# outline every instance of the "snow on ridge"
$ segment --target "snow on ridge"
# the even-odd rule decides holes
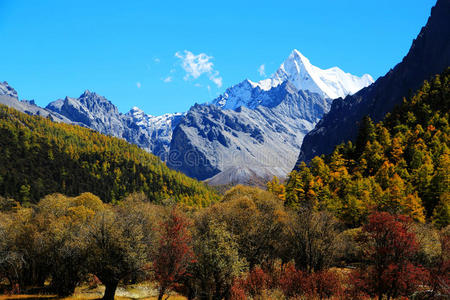
[[[177,117],[181,116],[185,113],[167,113],[162,115],[154,116],[146,113],[138,107],[134,106],[129,112],[124,115],[130,117],[134,120],[137,125],[145,127],[157,127],[155,128],[164,127],[171,127],[173,119]]]
[[[321,94],[325,97],[333,99],[346,96],[355,93],[361,89],[373,83],[373,79],[369,74],[365,74],[361,77],[356,76],[345,72],[338,67],[334,67],[324,70],[312,65],[308,58],[295,49],[283,63],[277,71],[272,77],[272,85],[276,85],[286,80],[291,81],[298,90],[307,90]]]
[[[251,107],[255,103],[254,94],[254,90],[267,91],[281,84],[286,81],[290,81],[298,90],[305,90],[319,94],[325,98],[333,99],[346,96],[355,93],[374,82],[373,78],[368,73],[360,77],[345,72],[338,67],[334,67],[327,69],[321,69],[311,64],[308,58],[301,54],[298,50],[294,49],[286,60],[282,63],[277,71],[269,78],[256,82],[246,80],[226,90],[227,91],[212,102],[225,109],[235,109],[241,106]]]

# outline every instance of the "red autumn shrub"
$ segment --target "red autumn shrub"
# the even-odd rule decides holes
[[[370,296],[364,291],[368,291],[367,278],[367,273],[360,270],[353,270],[348,276],[346,281],[345,298],[350,300],[365,299],[370,299]]]
[[[384,295],[388,298],[411,295],[427,279],[428,273],[422,267],[414,265],[414,258],[418,251],[418,247],[414,233],[410,229],[410,219],[405,216],[400,216],[392,215],[386,212],[374,212],[368,217],[369,221],[362,229],[362,233],[359,237],[358,240],[365,253],[366,263],[364,267],[358,272],[354,273],[355,280],[353,287],[363,292],[381,299]]]
[[[292,297],[296,297],[301,296],[304,292],[303,282],[304,280],[304,273],[300,270],[296,270],[294,263],[289,263],[282,266],[282,268],[278,284],[280,288],[283,292],[285,296],[289,298]]]
[[[233,287],[237,290],[243,291],[244,293],[253,297],[260,294],[264,290],[270,289],[272,281],[270,275],[265,272],[258,266],[254,268],[244,276],[236,280],[235,281]]]
[[[248,293],[252,296],[258,295],[261,290],[263,290],[268,289],[270,285],[271,279],[269,275],[264,272],[261,268],[257,266],[257,267],[253,268],[247,276],[246,280],[245,281],[245,288]]]
[[[309,298],[316,297],[320,299],[327,298],[339,294],[341,290],[341,283],[336,273],[328,270],[323,270],[308,275],[304,277],[305,282],[304,283],[305,291],[305,295]]]
[[[231,290],[230,294],[231,300],[246,300],[247,298],[246,293],[239,280],[237,280],[233,285],[231,288]]]
[[[191,244],[191,236],[188,227],[188,219],[184,216],[174,207],[171,211],[166,221],[162,223],[159,229],[161,236],[153,264],[154,272],[154,276],[159,286],[159,292],[158,299],[162,299],[163,295],[168,291],[177,287],[177,285],[190,275],[188,269],[189,264],[195,262],[194,255]]]

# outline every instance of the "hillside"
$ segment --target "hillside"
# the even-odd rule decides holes
[[[173,198],[189,205],[207,205],[218,197],[203,184],[180,173],[169,169],[159,158],[121,139],[106,136],[89,129],[63,123],[57,123],[42,117],[26,115],[6,106],[0,105],[0,195],[13,198],[25,202],[35,202],[47,194],[57,192],[69,195],[77,195],[83,192],[91,192],[97,195],[105,202],[113,202],[133,192],[143,192],[153,201],[159,201],[165,198]]]
[[[421,30],[416,39],[413,40],[410,50],[400,63],[383,76],[377,79],[375,83],[344,99],[338,99],[334,100],[329,111],[316,126],[316,127],[305,136],[298,159],[298,163],[302,161],[310,161],[314,156],[331,153],[336,146],[349,140],[353,140],[357,137],[358,127],[363,117],[369,115],[376,123],[384,118],[385,114],[401,103],[403,97],[411,96],[411,93],[420,88],[421,84],[432,76],[442,73],[450,64],[450,13],[450,0],[438,0],[432,10],[426,25]]]
[[[408,100],[404,99],[403,103],[386,116],[383,122],[375,124],[367,116],[362,123],[356,143],[348,142],[336,147],[332,155],[313,158],[309,166],[303,162],[298,165],[296,170],[292,171],[286,184],[285,193],[274,182],[269,185],[270,189],[278,193],[280,197],[285,197],[287,205],[295,207],[304,206],[330,210],[349,226],[359,226],[372,208],[409,215],[414,219],[421,222],[428,218],[440,226],[448,226],[450,218],[450,137],[449,115],[450,109],[450,68],[441,75],[437,75],[431,82],[425,81],[421,89]]]

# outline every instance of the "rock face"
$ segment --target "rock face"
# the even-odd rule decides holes
[[[32,115],[38,115],[43,117],[47,117],[56,122],[63,122],[67,123],[76,124],[76,122],[73,122],[69,119],[59,114],[46,109],[40,107],[35,104],[33,100],[29,101],[25,100],[18,101],[18,94],[16,90],[10,86],[9,86],[7,82],[0,82],[0,103],[8,106],[25,113]]]
[[[117,107],[104,97],[90,91],[86,91],[78,98],[74,98],[68,97],[51,102],[46,109],[57,113],[73,121],[100,132],[109,135],[122,138],[141,147],[142,148],[159,156],[163,157],[168,151],[173,129],[177,124],[182,114],[167,114],[160,116],[154,116],[148,115],[138,108],[134,106],[128,113],[123,114],[118,111]]]
[[[66,117],[74,122],[80,123],[101,133],[121,137],[125,129],[121,119],[121,115],[113,104],[104,97],[86,90],[79,98],[66,97],[64,100],[60,99],[50,103],[45,109],[55,112]]]
[[[177,169],[190,176],[202,180],[208,179],[211,184],[246,183],[251,181],[266,180],[274,176],[284,177],[294,166],[303,137],[330,107],[330,100],[324,98],[318,94],[305,91],[298,91],[291,82],[287,81],[280,85],[262,93],[261,97],[268,99],[277,99],[268,106],[259,105],[255,108],[240,107],[235,110],[224,110],[215,105],[207,104],[193,106],[182,119],[174,131],[167,162],[168,166]]]
[[[308,161],[317,155],[330,153],[336,145],[349,140],[353,140],[356,136],[359,122],[364,116],[369,115],[374,121],[379,121],[411,92],[419,88],[421,84],[432,76],[441,72],[450,65],[450,0],[438,0],[425,27],[422,28],[418,36],[413,42],[411,47],[404,59],[384,76],[379,78],[375,83],[353,95],[342,99],[337,99],[333,101],[331,109],[316,126],[311,132],[306,135],[302,146],[298,161]]]
[[[122,117],[126,130],[122,137],[128,141],[134,143],[160,157],[165,160],[167,155],[172,137],[172,132],[177,125],[184,114],[180,113],[166,114],[159,116],[154,116],[146,114],[137,107],[134,107]]]
[[[8,85],[9,84],[5,81],[4,83],[0,82],[0,96],[15,98],[17,99],[18,97],[17,91],[15,89]]]

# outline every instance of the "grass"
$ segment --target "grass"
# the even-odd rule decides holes
[[[136,284],[138,285],[119,286],[117,290],[115,299],[121,300],[136,299],[156,300],[157,290],[150,284]],[[90,288],[86,286],[77,287],[75,291],[74,295],[63,299],[67,300],[82,299],[101,299],[103,295],[104,291],[104,286],[100,285],[95,288]],[[36,294],[32,295],[22,294],[17,295],[0,295],[0,300],[19,299],[26,299],[30,300],[37,299],[41,300],[44,299],[61,299],[55,295],[42,295]],[[178,295],[172,295],[167,299],[172,300],[186,300],[186,298],[182,296]]]

